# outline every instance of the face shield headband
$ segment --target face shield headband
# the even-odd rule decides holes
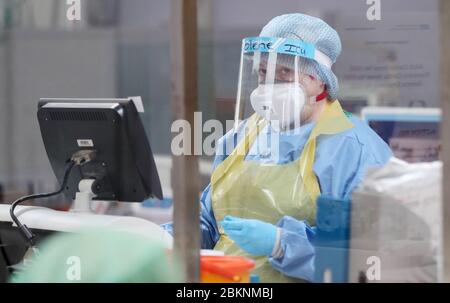
[[[308,43],[301,40],[283,38],[263,37],[251,37],[243,39],[242,46],[243,53],[259,52],[264,53],[274,52],[280,54],[292,55],[314,60],[330,69],[331,69],[333,62],[328,56],[316,48],[314,44]]]
[[[242,119],[248,118],[253,110],[260,115],[271,121],[278,120],[284,127],[299,119],[307,96],[301,88],[308,80],[304,78],[307,74],[312,80],[314,76],[310,72],[313,61],[331,69],[332,61],[329,57],[317,49],[314,44],[295,39],[264,37],[251,37],[243,39],[242,46],[238,88],[236,101],[235,130]],[[327,93],[325,89],[315,100],[319,101],[327,97]]]

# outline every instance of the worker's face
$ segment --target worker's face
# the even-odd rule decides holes
[[[325,88],[325,84],[321,81],[310,75],[299,72],[298,81],[302,86],[308,98],[314,98],[323,92]],[[275,83],[291,83],[296,81],[295,76],[295,70],[280,65],[275,68]],[[264,84],[266,80],[267,69],[265,64],[261,62],[259,70],[259,84]]]
[[[300,120],[304,122],[314,121],[318,118],[318,114],[321,110],[323,102],[316,102],[316,97],[322,93],[325,89],[325,84],[321,81],[310,75],[303,73],[299,72],[298,82],[302,86],[307,98],[302,110]],[[274,83],[295,83],[296,80],[295,75],[295,70],[280,65],[275,68]],[[259,84],[265,84],[267,71],[266,66],[263,62],[262,64],[260,64],[258,79],[259,79]]]

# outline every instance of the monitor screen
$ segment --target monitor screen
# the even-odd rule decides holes
[[[363,117],[368,124],[391,148],[394,156],[410,163],[435,161],[440,159],[441,147],[440,121],[441,119],[440,110],[436,109],[384,108],[370,108],[367,110],[363,111]]]

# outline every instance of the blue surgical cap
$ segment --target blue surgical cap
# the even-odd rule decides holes
[[[261,37],[274,37],[294,39],[299,39],[309,43],[314,44],[317,49],[329,57],[334,64],[338,56],[340,55],[342,47],[340,38],[337,32],[325,22],[318,18],[298,13],[294,14],[287,14],[278,16],[270,20],[268,24],[264,26],[260,34]],[[301,58],[301,72],[311,75],[324,82],[326,85],[329,97],[332,100],[337,99],[339,88],[338,80],[333,71],[324,65],[310,59]]]

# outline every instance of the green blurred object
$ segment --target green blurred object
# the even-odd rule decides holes
[[[32,257],[21,270],[13,275],[10,282],[15,283],[151,283],[182,282],[181,278],[175,271],[176,267],[171,263],[162,244],[138,235],[123,231],[97,229],[95,230],[84,230],[77,233],[67,233],[55,235],[42,245],[38,254]]]
[[[13,25],[13,15],[12,8],[9,6],[11,5],[6,5],[4,9],[4,12],[3,16],[4,20],[4,25],[5,29],[11,29]]]

